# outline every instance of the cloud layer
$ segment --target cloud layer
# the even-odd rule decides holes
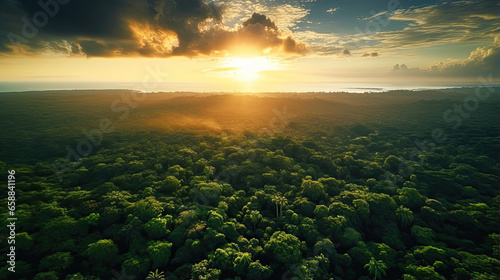
[[[263,14],[254,13],[240,25],[232,29],[221,24],[225,11],[224,6],[200,0],[111,0],[107,1],[97,0],[48,0],[39,2],[48,4],[41,6],[38,1],[22,0],[6,0],[0,2],[0,52],[9,52],[29,54],[44,52],[64,53],[70,55],[85,55],[89,57],[134,56],[166,57],[173,56],[227,55],[244,54],[251,55],[285,53],[296,54],[305,54],[308,50],[306,45],[281,32],[275,22]]]
[[[491,75],[497,77],[500,73],[500,67],[498,62],[500,61],[500,36],[496,36],[491,44],[481,47],[476,48],[466,59],[450,62],[441,62],[427,69],[411,68],[408,67],[404,64],[397,64],[393,66],[392,73],[402,75],[420,75],[424,76],[435,75],[462,77],[474,75],[479,76],[487,76]]]

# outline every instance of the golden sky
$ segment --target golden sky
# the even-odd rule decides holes
[[[155,75],[156,90],[236,91],[330,91],[351,86],[361,85],[403,87],[454,86],[499,82],[500,8],[498,1],[414,1],[410,0],[368,1],[295,0],[229,1],[178,0],[104,1],[97,0],[47,1],[45,6],[34,1],[10,0],[0,2],[0,33],[0,91],[5,83],[45,83],[57,89],[59,83],[78,88],[145,88],[144,81]]]

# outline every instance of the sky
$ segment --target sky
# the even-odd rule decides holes
[[[404,89],[458,86],[500,83],[500,2],[480,0],[452,1],[394,0],[262,0],[256,1],[202,0],[1,0],[0,5],[0,91],[44,89],[97,88],[126,88],[148,91],[327,91],[374,88]]]

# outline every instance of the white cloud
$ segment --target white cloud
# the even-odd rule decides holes
[[[309,14],[310,10],[298,5],[290,4],[285,4],[277,5],[263,1],[257,3],[250,1],[243,1],[241,2],[237,1],[231,2],[224,2],[225,8],[224,21],[227,26],[231,28],[235,28],[239,24],[252,15],[254,12],[266,15],[274,21],[280,30],[285,31],[290,31],[305,17]]]
[[[325,11],[328,13],[333,14],[340,9],[338,8],[340,7],[335,7],[337,8],[332,8]]]
[[[393,65],[392,73],[400,75],[423,76],[429,77],[432,76],[444,76],[467,77],[476,77],[482,75],[487,76],[491,75],[498,79],[499,68],[498,61],[500,61],[500,36],[496,36],[491,44],[477,48],[470,53],[469,57],[463,60],[451,59],[433,65],[427,69],[411,68],[408,67],[404,64],[398,65],[400,64]]]
[[[375,40],[380,42],[376,47],[392,49],[397,48],[422,47],[441,45],[451,43],[464,42],[496,36],[500,30],[500,21],[496,20],[500,17],[497,12],[500,7],[500,3],[493,1],[455,1],[418,8],[413,8],[397,10],[389,16],[390,20],[406,22],[410,23],[404,29],[395,31],[380,31],[373,34],[360,34],[368,40]]]

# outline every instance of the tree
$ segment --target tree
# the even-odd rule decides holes
[[[163,271],[159,273],[157,268],[154,272],[152,271],[151,271],[146,279],[147,280],[165,280],[164,273]]]
[[[337,252],[335,246],[331,240],[325,238],[315,243],[314,247],[314,255],[318,255],[322,254],[326,257],[331,258],[337,254]]]
[[[155,269],[160,268],[158,267],[166,266],[171,256],[171,251],[172,243],[160,241],[156,241],[154,242],[150,242],[149,245],[146,250],[149,256],[152,261],[152,268]]]
[[[278,217],[282,216],[283,206],[285,206],[287,203],[287,199],[279,193],[278,194],[273,196],[272,198],[272,202],[276,204],[276,213],[277,217]]]
[[[85,218],[84,218],[88,223],[88,224],[93,226],[97,226],[100,216],[100,214],[98,213],[91,213],[90,215]]]
[[[157,182],[156,181],[156,185],[158,185],[158,190],[163,193],[167,194],[171,194],[181,188],[181,182],[176,177],[172,176],[167,176],[163,181]]]
[[[49,271],[51,272],[43,272],[36,274],[33,280],[57,280],[60,278],[57,275],[57,273],[53,271]]]
[[[358,212],[360,217],[365,221],[367,221],[369,217],[370,213],[370,208],[368,203],[363,199],[354,199],[353,202],[353,204],[355,208]]]
[[[209,255],[210,265],[211,263],[214,267],[219,268],[223,271],[226,271],[233,267],[230,251],[229,253],[226,249],[217,248],[215,252],[213,254]]]
[[[257,223],[262,219],[262,216],[259,211],[255,210],[251,210],[249,214],[250,220],[252,221],[253,225],[253,230],[255,231]]]
[[[351,247],[355,245],[360,241],[362,240],[361,234],[359,232],[352,228],[346,228],[344,231],[342,238],[342,245],[346,246],[347,247]]]
[[[329,214],[329,208],[324,205],[317,205],[314,211],[314,214],[317,219],[320,219],[328,216]]]
[[[387,274],[386,273],[385,271],[387,268],[383,261],[379,260],[377,261],[373,256],[370,260],[370,262],[363,267],[366,269],[368,269],[370,275],[374,277],[374,279],[380,279]]]
[[[326,197],[326,192],[325,192],[323,184],[317,181],[309,180],[304,180],[301,185],[302,192],[301,193],[303,196],[308,197],[311,201],[315,202],[319,202],[322,199]]]
[[[412,237],[414,237],[417,242],[424,245],[433,245],[435,237],[433,232],[432,229],[418,226],[419,225],[415,225],[411,227],[411,233]]]
[[[32,238],[28,233],[24,232],[21,232],[16,234],[16,239],[15,237],[16,243],[16,248],[25,251],[30,251],[33,246],[34,242]]]
[[[248,272],[248,268],[252,260],[251,255],[250,253],[242,252],[238,252],[234,262],[234,269],[237,274],[241,276],[245,276]]]
[[[405,268],[405,272],[407,272],[410,276],[414,276],[415,278],[413,279],[420,279],[445,280],[445,278],[437,273],[432,266],[420,266],[414,265],[412,264]],[[407,277],[410,279],[412,278]]]
[[[163,218],[153,218],[145,224],[144,225],[144,229],[147,233],[150,239],[158,240],[161,239],[165,238],[167,235],[167,223],[168,223],[167,219]]]
[[[403,188],[398,190],[399,198],[399,202],[400,200],[401,204],[413,210],[416,210],[423,206],[425,202],[425,197],[421,195],[417,189],[413,188],[403,187]]]
[[[401,205],[396,211],[396,215],[402,227],[408,227],[412,223],[414,219],[413,212],[409,209]]]
[[[121,270],[123,275],[127,275],[134,276],[144,275],[147,273],[150,266],[150,260],[146,258],[141,258],[137,256],[133,256],[135,257],[130,258],[123,262],[121,266]]]
[[[208,226],[218,231],[221,231],[224,221],[224,217],[215,211],[210,211],[209,214],[210,215],[207,222],[208,222]]]
[[[114,263],[118,255],[118,248],[116,244],[110,239],[102,239],[94,243],[89,244],[87,249],[85,250],[84,254],[87,255],[92,262],[98,264],[110,264]]]
[[[209,264],[208,260],[202,260],[202,261],[198,263],[193,265],[191,271],[191,275],[193,280],[218,280],[221,273],[221,271],[217,269],[209,268]]]
[[[384,168],[392,172],[397,172],[402,162],[401,159],[393,155],[390,155],[385,159],[384,164]]]
[[[130,206],[130,210],[133,215],[137,217],[143,222],[147,222],[153,218],[157,217],[162,213],[163,209],[163,203],[157,201],[155,197],[148,197],[141,200]]]
[[[289,266],[290,266],[297,262],[301,259],[302,255],[302,244],[298,238],[293,235],[281,231],[277,231],[272,235],[270,239],[265,246],[265,249],[272,254],[273,254],[276,260]]]
[[[442,249],[437,248],[432,246],[426,246],[419,248],[415,249],[414,254],[417,257],[424,259],[426,263],[431,265],[436,261],[442,261],[446,259],[446,252]]]
[[[221,194],[223,190],[223,186],[215,182],[211,182],[207,183],[202,181],[194,186],[189,193],[189,195],[193,202],[199,204],[207,206],[217,206],[220,200]]]
[[[257,280],[261,280],[269,278],[272,275],[273,271],[270,266],[263,266],[258,259],[257,261],[250,263],[248,269],[248,279]]]
[[[46,256],[40,261],[40,265],[39,266],[41,270],[50,270],[58,272],[62,271],[69,267],[73,262],[73,258],[70,252],[58,252],[57,253],[50,255]]]

